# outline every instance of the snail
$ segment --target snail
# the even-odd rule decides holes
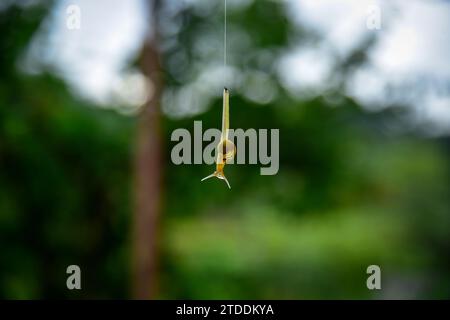
[[[236,153],[236,148],[233,142],[228,139],[229,123],[229,90],[226,88],[224,88],[223,95],[223,103],[222,126],[221,139],[217,147],[216,169],[215,172],[201,180],[202,181],[206,180],[213,177],[217,177],[219,179],[224,180],[231,190],[231,187],[224,173],[225,164],[233,159]]]

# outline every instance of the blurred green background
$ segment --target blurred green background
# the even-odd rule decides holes
[[[332,67],[325,90],[296,91],[284,84],[277,70],[277,58],[297,43],[313,48],[326,39],[310,28],[293,23],[285,1],[230,1],[228,15],[228,70],[223,70],[223,1],[162,1],[154,12],[138,18],[145,25],[155,17],[161,66],[161,123],[163,183],[159,185],[158,267],[153,276],[159,280],[155,298],[222,299],[367,299],[450,298],[450,253],[449,126],[439,133],[430,134],[435,125],[413,116],[410,99],[399,99],[374,111],[348,93],[348,80],[358,70],[368,65],[369,55],[383,33],[363,30],[366,35],[346,54],[331,53]],[[82,298],[132,298],[132,224],[134,212],[134,162],[139,118],[144,114],[145,101],[129,101],[117,95],[99,102],[72,84],[76,81],[89,81],[90,74],[73,73],[67,81],[68,71],[53,63],[59,49],[78,50],[59,40],[53,30],[59,26],[48,19],[59,13],[64,21],[66,1],[6,1],[0,8],[0,210],[0,299]],[[173,165],[170,160],[172,130],[180,127],[193,131],[193,120],[203,120],[203,128],[219,128],[221,113],[221,90],[224,75],[231,88],[231,128],[278,128],[280,132],[280,170],[275,176],[260,176],[259,165],[230,165],[225,169],[233,190],[217,179],[200,183],[200,179],[213,171],[213,165]],[[91,24],[115,24],[94,16],[120,5],[116,1],[94,10],[81,0],[82,29],[65,31],[86,38]],[[140,38],[125,67],[142,77],[145,72],[145,37]],[[66,289],[66,268],[75,263],[82,269],[82,291]],[[382,270],[382,290],[368,290],[366,268],[375,263]],[[95,53],[81,51],[65,64],[90,59]],[[407,91],[420,91],[424,81],[419,81]],[[101,55],[117,55],[114,50],[106,46]],[[38,72],[26,65],[40,65]],[[290,68],[293,75],[303,70]]]

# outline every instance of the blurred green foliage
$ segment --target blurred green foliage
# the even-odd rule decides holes
[[[165,193],[162,227],[161,298],[250,298],[254,299],[365,298],[450,298],[450,264],[448,254],[450,247],[449,159],[448,138],[425,139],[412,132],[395,133],[388,130],[403,110],[392,109],[377,113],[367,113],[354,101],[343,95],[332,108],[323,96],[304,101],[291,98],[278,82],[270,66],[264,66],[277,86],[278,97],[267,106],[256,105],[238,94],[231,98],[231,125],[236,128],[280,128],[280,172],[274,176],[259,176],[259,165],[236,165],[225,168],[233,188],[230,192],[221,181],[198,182],[213,169],[205,165],[176,166],[170,163],[170,134],[175,128],[184,127],[193,131],[193,120],[203,120],[203,128],[219,126],[221,101],[215,100],[203,115],[181,119],[163,118],[166,154]],[[132,161],[136,119],[97,108],[73,96],[64,83],[48,74],[36,76],[24,75],[17,69],[17,61],[48,9],[40,5],[25,9],[13,5],[0,12],[0,30],[7,30],[0,39],[0,258],[0,298],[129,298],[130,223],[132,216]],[[289,45],[294,29],[284,16],[280,3],[255,1],[252,5],[230,15],[230,24],[244,28],[252,36],[251,53],[269,49],[275,51]],[[179,50],[185,50],[190,60],[196,59],[191,43],[209,26],[219,27],[220,17],[204,17],[191,7],[179,13],[183,23],[182,32],[176,35]],[[66,290],[66,266],[76,264],[81,266],[83,291]],[[382,292],[366,289],[366,267],[377,263],[382,269]],[[165,69],[166,86],[171,89],[180,86],[182,77]],[[242,72],[260,68],[249,55],[239,61]],[[164,64],[170,63],[171,52],[163,52]],[[309,37],[303,29],[294,34]]]

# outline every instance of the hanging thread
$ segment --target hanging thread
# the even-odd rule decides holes
[[[227,2],[228,1],[224,0],[224,72],[226,75],[227,57]],[[223,78],[225,79],[225,77]],[[223,81],[225,82],[225,80]]]

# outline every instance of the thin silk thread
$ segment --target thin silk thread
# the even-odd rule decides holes
[[[226,72],[227,60],[227,2],[228,1],[224,0],[224,72]]]

